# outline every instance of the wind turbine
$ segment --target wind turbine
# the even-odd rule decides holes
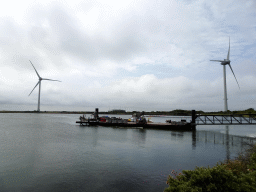
[[[224,111],[226,112],[228,110],[227,99],[227,93],[226,78],[226,65],[230,65],[229,66],[234,76],[240,90],[240,87],[237,80],[235,75],[230,64],[231,61],[229,60],[230,52],[230,37],[229,39],[229,47],[227,57],[227,59],[221,60],[209,60],[211,61],[220,62],[221,64],[222,66],[223,64],[223,72],[224,88]]]
[[[38,82],[28,96],[30,96],[33,91],[37,86],[39,83],[39,87],[38,102],[38,112],[40,112],[40,98],[41,86],[41,82],[42,80],[57,81],[62,82],[58,80],[47,79],[45,78],[41,78],[34,66],[31,61],[30,62],[32,65],[36,73],[39,78],[39,81]]]

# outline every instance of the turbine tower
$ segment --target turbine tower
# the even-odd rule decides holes
[[[39,83],[39,87],[38,102],[38,112],[40,112],[40,98],[41,86],[41,82],[42,80],[57,81],[62,82],[58,80],[47,79],[45,78],[41,78],[34,66],[31,61],[30,62],[32,65],[39,79],[38,83],[37,83],[33,89],[28,96],[30,96],[33,91],[37,86]]]
[[[226,65],[230,65],[229,66],[234,76],[240,90],[240,87],[237,80],[235,75],[230,64],[231,61],[229,60],[230,54],[230,37],[229,39],[229,47],[227,57],[227,59],[221,60],[209,60],[211,61],[220,62],[221,64],[222,66],[223,64],[223,72],[224,88],[224,110],[226,113],[228,109],[227,100],[227,93],[226,78]]]

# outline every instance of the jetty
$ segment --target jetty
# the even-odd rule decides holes
[[[190,131],[195,130],[195,124],[193,124],[193,118],[191,122],[186,122],[186,120],[182,120],[178,122],[176,121],[172,121],[170,120],[165,123],[156,123],[148,121],[146,119],[144,116],[144,112],[134,114],[133,116],[133,120],[129,119],[125,119],[113,117],[109,117],[105,116],[101,117],[98,116],[98,108],[96,108],[92,118],[85,118],[84,116],[80,116],[80,120],[75,122],[83,126],[94,126],[115,127],[124,127],[129,128],[127,127],[136,128],[148,129],[169,130]]]
[[[169,130],[188,131],[192,131],[196,130],[196,125],[256,125],[256,114],[250,114],[252,113],[244,114],[234,114],[212,115],[208,115],[196,114],[196,111],[194,110],[191,111],[191,121],[187,122],[186,120],[176,121],[166,120],[166,123],[156,123],[147,121],[144,115],[144,112],[138,113],[133,114],[133,120],[117,118],[113,117],[109,117],[105,116],[101,117],[98,116],[98,107],[93,114],[94,118],[85,118],[84,116],[80,116],[80,120],[75,122],[84,126],[98,126],[121,127],[126,127],[137,128],[150,129]]]

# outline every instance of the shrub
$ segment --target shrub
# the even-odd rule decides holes
[[[163,191],[166,192],[203,192],[208,191],[215,192],[213,191],[220,192],[224,191],[227,192],[232,191],[243,192],[247,192],[256,191],[256,146],[254,145],[244,154],[240,154],[238,158],[234,160],[229,160],[224,163],[217,164],[215,167],[211,168],[196,167],[195,170],[183,170],[181,174],[178,175],[174,173],[175,177],[169,176],[167,182],[170,186]]]
[[[165,192],[191,192],[218,191],[237,191],[238,185],[239,180],[238,180],[237,176],[234,175],[231,170],[226,170],[225,166],[219,165],[216,166],[212,168],[210,168],[196,167],[196,169],[192,171],[193,170],[186,170],[182,171],[183,175],[179,175],[175,178],[171,177],[170,175],[167,182],[169,185],[169,187],[165,189]]]
[[[232,171],[234,175],[239,175],[243,173],[247,173],[248,167],[246,166],[249,166],[245,163],[241,161],[237,160],[228,160],[227,163],[223,164],[225,163],[220,163],[223,165],[225,165],[225,169],[227,170],[231,170]]]
[[[247,192],[247,191],[249,192],[256,191],[256,172],[254,171],[252,172],[248,172],[247,174],[243,174],[240,178],[239,176],[239,181],[240,185],[239,188],[240,190],[238,191],[243,191]]]

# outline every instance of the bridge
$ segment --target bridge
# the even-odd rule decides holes
[[[256,114],[234,114],[216,115],[206,115],[196,114],[196,110],[192,110],[192,119],[191,123],[192,123],[195,125],[256,125]]]

